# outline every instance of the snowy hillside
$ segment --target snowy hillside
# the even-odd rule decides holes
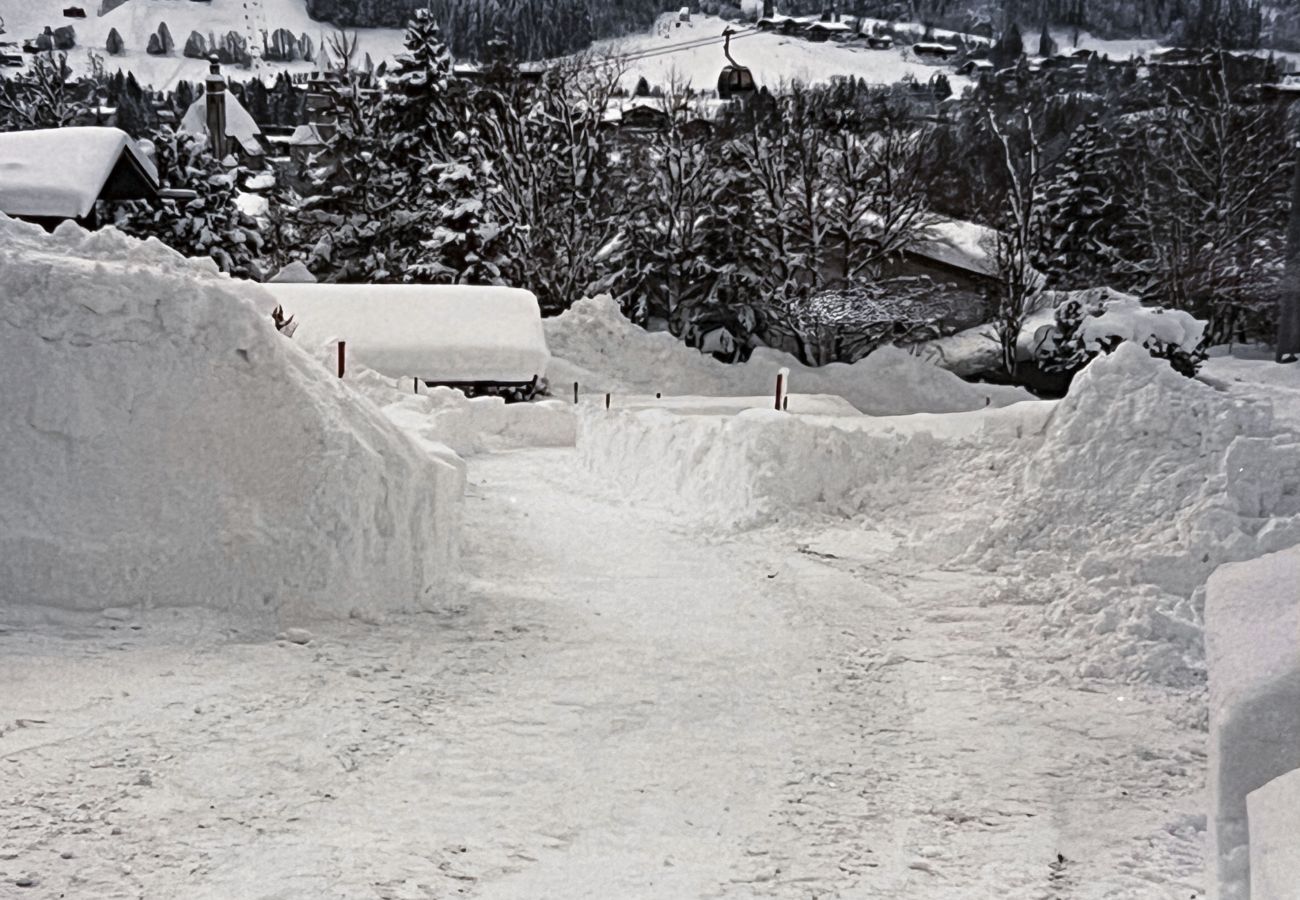
[[[183,46],[191,31],[221,35],[233,31],[242,36],[285,28],[296,36],[307,34],[318,48],[331,33],[331,25],[313,21],[307,14],[304,0],[206,0],[199,2],[168,0],[130,0],[100,16],[98,3],[85,3],[86,19],[64,18],[61,11],[69,4],[59,0],[0,0],[0,11],[7,33],[3,39],[19,43],[42,32],[45,26],[71,25],[76,30],[77,46],[68,56],[76,70],[88,65],[90,51],[99,55],[110,72],[119,68],[134,73],[139,83],[161,89],[172,87],[181,79],[200,80],[207,70],[207,62],[182,56]],[[358,61],[368,52],[376,63],[402,50],[402,31],[393,29],[359,29]],[[146,51],[150,35],[165,21],[177,47],[169,56],[151,56]],[[105,49],[109,31],[116,28],[126,46],[123,55],[109,56]],[[263,70],[269,74],[285,67],[291,71],[310,71],[312,63],[298,62],[289,64],[263,63]]]
[[[872,83],[894,83],[910,76],[924,84],[939,70],[947,73],[954,91],[959,94],[969,81],[952,73],[951,68],[918,62],[906,47],[889,50],[872,50],[864,47],[812,42],[803,38],[753,31],[744,23],[731,23],[717,17],[693,14],[690,22],[678,23],[673,16],[665,16],[652,32],[622,39],[596,42],[593,52],[621,59],[628,57],[622,83],[631,90],[642,76],[651,84],[665,85],[675,81],[688,83],[696,89],[714,90],[720,70],[726,63],[720,36],[727,27],[746,31],[733,39],[732,54],[738,63],[751,69],[757,84],[773,89],[796,80],[808,83],[828,81],[835,76],[851,76]]]

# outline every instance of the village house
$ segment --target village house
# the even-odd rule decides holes
[[[144,151],[127,133],[112,127],[85,126],[0,133],[0,212],[52,229],[65,220],[74,220],[90,229],[100,226],[97,210],[98,201],[158,200],[160,194],[157,169]]]
[[[216,157],[223,160],[230,156],[241,165],[256,169],[265,168],[268,148],[261,129],[248,111],[226,87],[226,79],[221,75],[219,62],[214,55],[210,60],[210,71],[204,82],[204,94],[191,104],[181,119],[180,130],[195,135],[206,136]]]

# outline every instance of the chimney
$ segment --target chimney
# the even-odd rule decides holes
[[[217,160],[225,159],[226,151],[226,109],[225,102],[226,82],[220,71],[219,57],[214,54],[209,57],[210,71],[205,80],[206,114],[206,125],[212,151]]]

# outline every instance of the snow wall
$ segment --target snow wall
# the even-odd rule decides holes
[[[790,368],[789,391],[807,394],[833,394],[843,397],[862,412],[877,415],[960,412],[1032,399],[1030,394],[1018,388],[968,383],[933,363],[923,361],[896,347],[882,347],[853,365],[834,363],[810,369],[788,354],[767,348],[756,349],[747,364],[728,365],[701,353],[666,332],[648,332],[626,319],[613,299],[604,295],[579,301],[561,316],[544,320],[547,344],[553,357],[546,373],[553,393],[563,397],[577,380],[584,392],[726,396],[768,395],[773,391],[778,370]]]
[[[953,561],[995,572],[1000,586],[993,600],[1024,607],[1022,624],[1078,648],[1080,634],[1091,652],[1070,662],[1083,675],[1183,683],[1203,678],[1202,601],[1204,580],[1222,562],[1245,559],[1300,541],[1300,449],[1296,436],[1273,434],[1268,406],[1238,401],[1177,373],[1136,345],[1126,344],[1081,372],[1069,397],[1056,403],[1034,402],[955,415],[841,419],[752,411],[732,417],[678,416],[666,411],[586,410],[578,440],[583,462],[599,478],[638,499],[657,500],[724,528],[756,526],[806,512],[863,518],[864,525],[892,530],[917,554],[934,561]]]
[[[464,481],[463,465],[449,450],[436,457],[283,336],[256,307],[271,302],[218,273],[211,261],[186,259],[154,240],[141,242],[109,229],[90,234],[69,223],[52,234],[0,216],[0,374],[11,389],[0,394],[0,441],[6,461],[0,472],[0,610],[15,617],[42,609],[92,610],[112,607],[203,606],[231,612],[236,622],[260,629],[309,618],[430,607],[450,582]]]
[[[507,404],[501,397],[485,396],[469,398],[459,390],[440,386],[429,388],[410,379],[393,379],[362,367],[348,368],[345,380],[349,385],[371,399],[391,421],[418,438],[448,447],[462,455],[531,447],[573,447],[576,441],[577,415],[573,403],[556,399]],[[327,367],[333,364],[334,347],[326,346],[323,350]]]
[[[1287,550],[1219,568],[1208,580],[1205,616],[1210,695],[1209,812],[1209,851],[1207,855],[1211,896],[1224,900],[1294,897],[1300,882],[1300,830],[1284,834],[1276,831],[1289,809],[1276,801],[1289,784],[1292,798],[1289,813],[1293,822],[1300,797],[1300,781],[1296,777],[1259,798],[1247,797],[1284,774],[1300,768],[1300,545]],[[1252,863],[1261,853],[1271,858],[1270,875],[1256,879]],[[1290,893],[1252,891],[1270,878]],[[1276,876],[1283,871],[1291,871],[1291,880],[1277,883]]]
[[[1293,900],[1300,885],[1300,805],[1300,769],[1296,769],[1251,792],[1247,799],[1250,835],[1250,900]]]

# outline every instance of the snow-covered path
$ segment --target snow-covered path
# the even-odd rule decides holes
[[[20,896],[248,898],[651,898],[729,897],[1014,898],[1199,898],[1200,835],[1189,812],[1200,811],[1201,736],[1184,723],[1181,698],[1159,690],[1084,691],[1043,681],[1049,666],[1035,642],[1003,630],[1008,608],[979,605],[987,585],[973,574],[935,571],[903,557],[887,533],[839,522],[713,538],[658,510],[625,506],[584,481],[569,451],[526,451],[472,462],[464,596],[441,614],[320,629],[311,645],[223,643],[183,633],[198,624],[154,617],[0,634],[0,893],[30,881]]]

